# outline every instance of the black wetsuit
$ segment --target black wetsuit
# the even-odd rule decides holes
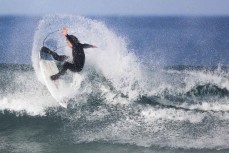
[[[72,71],[73,72],[80,72],[83,68],[85,61],[84,47],[85,48],[90,48],[95,46],[88,44],[81,44],[77,38],[75,36],[71,35],[66,35],[66,37],[72,45],[72,49],[73,63],[67,62],[64,63],[62,69],[59,71],[60,72],[54,75],[50,77],[52,78],[50,79],[54,80],[58,79],[60,75],[63,75],[67,70],[68,69]],[[68,58],[64,55],[58,55],[56,52],[52,51],[46,47],[42,47],[42,51],[46,52],[51,54],[55,60],[59,61],[63,61]]]

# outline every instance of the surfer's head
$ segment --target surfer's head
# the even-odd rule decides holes
[[[69,35],[68,38],[66,42],[67,42],[67,44],[70,48],[72,48],[73,44],[70,43],[73,42],[76,44],[76,43],[79,43],[78,39],[74,36],[73,35]],[[68,39],[70,39],[70,41]],[[70,41],[72,41],[70,42]]]

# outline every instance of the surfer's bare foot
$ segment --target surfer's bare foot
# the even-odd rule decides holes
[[[53,75],[49,78],[51,78],[51,80],[57,80],[59,77],[59,75]]]
[[[41,52],[48,53],[50,53],[50,49],[44,46],[41,48]]]

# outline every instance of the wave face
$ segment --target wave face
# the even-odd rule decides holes
[[[174,68],[155,68],[151,69],[146,65],[140,62],[137,56],[130,51],[125,39],[119,36],[108,28],[103,22],[82,17],[66,16],[54,15],[56,16],[47,16],[40,20],[39,24],[35,33],[32,54],[33,67],[22,65],[1,65],[0,81],[1,87],[0,89],[1,101],[0,109],[2,112],[0,118],[5,124],[0,126],[2,131],[7,131],[16,119],[18,123],[15,128],[25,126],[33,132],[22,137],[26,140],[27,136],[34,141],[41,141],[62,142],[76,144],[94,142],[99,142],[125,144],[130,144],[139,146],[150,147],[156,146],[163,147],[207,149],[229,148],[228,123],[229,108],[228,104],[229,92],[229,84],[227,68],[219,67],[211,69],[205,67],[199,68],[182,67]],[[40,48],[47,33],[60,29],[63,26],[69,27],[69,33],[74,33],[82,43],[96,44],[99,48],[85,50],[86,58],[85,68],[81,73],[80,88],[74,92],[74,96],[69,102],[68,109],[60,108],[43,84],[38,61],[38,55]],[[54,44],[45,44],[51,48],[59,47],[65,45],[65,40],[58,32],[49,37],[50,41],[56,40]],[[64,53],[71,56],[71,50],[67,48],[58,50],[58,53]],[[43,128],[36,129],[33,124]]]

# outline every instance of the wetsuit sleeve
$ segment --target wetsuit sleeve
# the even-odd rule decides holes
[[[81,45],[83,46],[81,47],[86,48],[94,48],[94,45],[86,44],[87,43]]]
[[[75,46],[77,45],[75,41],[67,34],[66,37],[74,47]]]

